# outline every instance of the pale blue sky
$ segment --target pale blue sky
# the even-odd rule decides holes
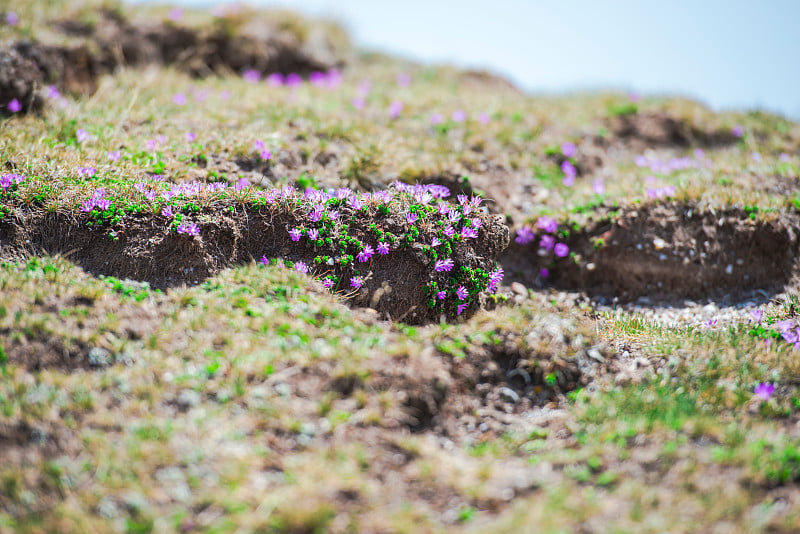
[[[679,94],[693,97],[717,109],[768,109],[800,120],[800,0],[673,0],[669,1],[599,0],[555,0],[547,2],[515,0],[465,0],[461,1],[417,0],[390,2],[375,0],[251,0],[252,5],[288,7],[307,14],[332,16],[345,24],[357,44],[427,62],[446,62],[469,67],[485,68],[507,76],[524,90],[554,92],[599,88],[634,90],[643,94]],[[174,0],[177,5],[211,6],[226,3],[202,0]]]

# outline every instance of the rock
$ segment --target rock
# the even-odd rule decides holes
[[[513,282],[511,285],[511,289],[515,294],[523,296],[527,296],[528,292],[527,288],[522,284],[519,282]]]
[[[202,397],[200,393],[196,391],[189,389],[183,389],[178,395],[176,401],[179,407],[184,410],[187,410],[197,405],[202,401]]]
[[[508,387],[502,387],[499,392],[500,396],[507,402],[518,403],[520,400],[520,396],[512,389]]]

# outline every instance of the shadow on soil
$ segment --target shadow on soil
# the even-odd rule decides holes
[[[642,296],[701,299],[707,297],[730,296],[759,289],[779,293],[791,280],[796,271],[799,241],[800,218],[794,214],[775,214],[774,218],[761,215],[753,219],[742,208],[705,209],[693,204],[667,203],[625,209],[615,216],[605,215],[571,233],[564,241],[574,255],[564,258],[553,258],[552,254],[541,256],[535,241],[529,245],[512,244],[503,254],[500,260],[510,277],[530,286],[546,284],[560,289],[584,291],[590,295],[632,300]],[[542,267],[551,272],[545,281],[540,275]]]

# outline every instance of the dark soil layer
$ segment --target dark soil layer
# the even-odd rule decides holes
[[[552,254],[540,257],[537,246],[513,244],[500,259],[506,270],[528,284],[542,283],[538,269],[549,268],[550,274],[545,283],[562,289],[585,290],[588,294],[631,299],[644,295],[701,298],[760,289],[781,291],[796,271],[800,222],[795,214],[778,214],[770,220],[752,220],[743,209],[733,207],[719,210],[703,209],[694,204],[669,203],[661,205],[657,204],[625,209],[616,217],[604,216],[573,233],[564,240],[576,256],[552,260]]]
[[[423,254],[420,243],[404,247],[398,245],[386,256],[376,255],[367,263],[358,265],[362,273],[372,271],[359,291],[348,287],[349,277],[336,265],[314,265],[314,258],[321,254],[336,254],[302,241],[292,241],[287,230],[302,223],[293,214],[282,212],[253,212],[241,208],[221,217],[218,211],[200,214],[198,220],[205,218],[211,222],[200,223],[201,235],[194,237],[176,234],[160,216],[140,214],[125,217],[124,229],[116,231],[117,240],[109,238],[109,228],[88,227],[83,217],[74,214],[50,213],[21,209],[16,217],[5,217],[0,225],[0,259],[20,259],[37,254],[64,255],[91,273],[145,281],[158,288],[198,283],[225,268],[259,259],[263,256],[297,262],[304,261],[317,275],[332,274],[342,276],[343,280],[336,289],[355,305],[372,307],[386,317],[415,324],[438,321],[443,311],[426,306],[430,296],[424,291],[428,280],[443,282],[449,273],[433,273],[430,258]],[[495,259],[508,244],[509,230],[496,216],[484,216],[479,238],[459,242],[454,248],[452,257],[456,273],[460,265],[492,271]],[[374,221],[367,217],[351,220],[350,236],[373,240],[368,226],[374,222],[397,235],[402,235],[403,227],[400,219],[377,216]],[[476,302],[467,311],[473,313],[478,306]],[[428,235],[423,242],[431,242]]]
[[[255,19],[249,22],[220,19],[216,24],[198,31],[173,24],[134,24],[115,11],[100,12],[100,19],[94,26],[74,20],[63,20],[55,23],[54,28],[75,38],[75,43],[66,46],[27,41],[12,42],[0,48],[0,109],[6,110],[6,104],[16,97],[24,112],[41,108],[41,99],[35,94],[45,85],[54,85],[65,91],[84,94],[95,92],[99,75],[110,73],[119,66],[143,66],[149,64],[171,65],[194,76],[205,76],[254,69],[263,74],[275,72],[307,75],[312,72],[329,70],[344,65],[344,50],[320,30],[312,29],[302,42],[295,32],[279,29]]]
[[[706,148],[712,148],[726,146],[736,143],[738,139],[730,130],[708,131],[699,128],[687,120],[672,117],[662,112],[649,112],[620,115],[613,117],[608,122],[609,129],[616,138],[622,141],[635,150],[657,147],[680,147],[685,148],[691,146]]]

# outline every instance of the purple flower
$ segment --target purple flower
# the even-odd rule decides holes
[[[460,315],[468,306],[468,304],[464,303],[457,305],[457,315]]]
[[[465,239],[468,238],[477,238],[478,236],[478,231],[471,227],[464,227],[461,232],[461,237]]]
[[[312,85],[319,86],[325,85],[327,82],[327,77],[324,72],[317,71],[313,71],[309,76],[309,81]]]
[[[24,176],[17,174],[12,173],[0,176],[0,186],[3,190],[5,192],[13,183],[18,184],[25,180]]]
[[[489,282],[487,286],[487,290],[493,294],[497,289],[504,276],[504,272],[502,268],[498,268],[498,269],[490,273],[489,274]]]
[[[762,157],[760,153],[756,151],[755,151],[751,153],[751,158],[756,162],[760,162],[762,161]]]
[[[185,234],[191,236],[195,236],[200,234],[200,229],[198,225],[193,223],[181,223],[176,229],[177,233],[181,234]]]
[[[524,245],[529,243],[535,239],[535,235],[532,230],[529,226],[523,226],[517,230],[517,236],[516,234],[515,242],[521,245]]]
[[[302,77],[296,73],[291,73],[286,76],[285,80],[285,84],[289,87],[296,88],[302,85],[303,81]]]
[[[362,287],[364,283],[363,277],[357,276],[353,277],[351,277],[350,282],[350,286],[356,289],[358,289]]]
[[[309,269],[307,265],[303,262],[296,262],[294,265],[294,269],[299,272],[304,273],[308,273]]]
[[[265,149],[260,152],[259,157],[261,160],[266,161],[271,159],[272,158],[272,154],[270,150],[266,149]]]
[[[406,87],[410,86],[412,80],[410,75],[406,73],[401,73],[396,76],[396,82],[398,86],[402,87]]]
[[[446,291],[442,290],[441,290],[436,293],[436,298],[439,300],[444,300],[446,297]]]
[[[338,211],[334,210],[333,210],[328,213],[328,216],[330,220],[334,220],[338,219],[339,215]]]
[[[754,390],[754,394],[758,397],[763,401],[768,401],[773,394],[775,390],[775,384],[762,382],[755,386]]]
[[[717,318],[712,318],[703,323],[703,326],[707,328],[713,328],[717,326],[718,320]]]
[[[485,112],[480,112],[478,115],[478,122],[484,125],[489,124],[491,120],[491,118],[489,114]]]
[[[197,138],[196,134],[195,134],[192,132],[187,132],[185,135],[185,137],[186,141],[190,143],[195,141]]]
[[[168,14],[169,21],[170,20],[174,22],[180,20],[183,16],[183,10],[179,8],[172,8]]]
[[[352,99],[351,103],[354,108],[359,110],[364,108],[366,104],[365,99],[361,97],[357,97]]]
[[[168,205],[162,209],[161,214],[162,216],[167,217],[173,217],[174,215],[173,211],[172,206]]]
[[[390,249],[388,244],[384,242],[380,242],[377,246],[377,252],[380,254],[384,255],[388,254]]]
[[[365,245],[361,252],[358,253],[357,258],[358,262],[368,262],[374,253],[374,249],[369,245]]]
[[[542,250],[549,251],[553,249],[555,245],[555,237],[548,235],[543,235],[540,241],[539,246]]]
[[[467,120],[467,114],[465,111],[461,110],[455,110],[452,115],[452,119],[454,122],[461,123]]]
[[[571,158],[575,156],[577,149],[576,145],[570,142],[566,142],[561,145],[561,151],[563,155],[567,158]]]
[[[554,252],[555,256],[559,257],[563,257],[567,256],[569,252],[569,248],[566,244],[562,243],[559,243],[554,246]]]
[[[17,113],[23,108],[18,100],[19,99],[13,98],[7,105],[8,110],[12,113]]]
[[[187,102],[187,98],[185,94],[183,93],[176,93],[173,97],[173,103],[177,105],[182,106],[186,104]]]
[[[359,82],[357,88],[357,92],[359,96],[363,97],[367,96],[370,92],[372,87],[372,83],[369,79],[364,79]]]
[[[48,88],[47,97],[50,99],[57,99],[61,97],[61,96],[60,92],[56,86],[50,85]]]
[[[754,309],[756,310],[752,310],[750,314],[753,319],[754,320],[759,323],[760,323],[764,316],[764,311],[760,309]]]
[[[19,22],[19,18],[17,14],[15,12],[11,11],[6,14],[5,19],[6,24],[13,27],[13,26],[17,26]]]
[[[79,175],[85,177],[90,178],[95,176],[97,172],[97,169],[92,167],[78,167],[77,171]]]
[[[78,143],[82,143],[90,139],[90,134],[84,129],[78,129],[76,132],[76,138],[78,142]]]
[[[649,163],[649,161],[647,157],[643,155],[637,155],[635,159],[635,163],[637,167],[647,167]]]
[[[318,240],[319,236],[319,232],[318,229],[310,229],[308,232],[307,236],[309,240],[314,241]]]
[[[418,220],[418,216],[416,213],[410,212],[406,214],[406,219],[409,224],[413,224]]]
[[[553,219],[547,216],[543,216],[538,219],[537,223],[537,227],[545,232],[550,233],[556,233],[558,226],[557,222]]]
[[[291,236],[292,241],[296,242],[299,241],[302,234],[301,230],[300,230],[296,228],[293,228],[289,230],[290,238]]]
[[[284,77],[280,72],[275,72],[267,76],[265,80],[268,85],[275,87],[281,87],[284,83]]]
[[[120,159],[121,157],[121,153],[118,149],[113,151],[109,151],[107,155],[107,158],[112,161],[116,161]]]
[[[605,190],[605,186],[603,181],[602,178],[598,178],[593,181],[593,192],[599,195],[600,195],[604,194]]]
[[[260,262],[265,265],[269,263],[269,260],[265,255],[260,258]]]
[[[566,160],[561,164],[561,169],[564,174],[568,177],[575,177],[577,174],[576,168],[572,164],[570,161]]]
[[[786,330],[780,333],[782,337],[787,343],[792,343],[792,344],[800,342],[800,328],[798,328],[794,330]]]
[[[389,114],[392,119],[397,119],[402,111],[404,106],[403,102],[399,101],[393,101],[389,107]]]
[[[242,73],[242,77],[246,82],[251,83],[259,83],[261,76],[258,70],[252,69],[247,69]]]
[[[549,269],[545,268],[541,268],[539,271],[539,276],[542,278],[548,278],[550,274],[549,271]]]
[[[437,237],[433,237],[431,241],[431,247],[436,247],[440,245],[441,243],[441,242]]]
[[[456,233],[453,227],[451,226],[447,226],[443,232],[447,237],[454,237],[452,236]]]
[[[325,288],[330,289],[335,283],[332,277],[327,277],[322,280],[322,284]]]
[[[316,205],[313,209],[309,215],[309,219],[313,222],[318,222],[322,217],[325,211],[323,205]]]
[[[741,125],[735,125],[731,130],[731,132],[735,137],[740,138],[744,135],[744,127]]]
[[[779,156],[779,161],[785,163],[787,163],[791,161],[791,158],[789,154],[787,153],[781,153]]]
[[[438,125],[443,123],[444,121],[444,117],[439,113],[434,113],[430,115],[430,119],[429,120],[431,125]]]
[[[456,291],[456,295],[458,299],[463,301],[467,298],[469,293],[468,293],[467,289],[463,286],[459,286],[457,290]]]
[[[149,139],[145,144],[146,149],[152,151],[156,149],[157,148],[158,142],[154,139]]]
[[[436,272],[449,271],[454,267],[454,261],[450,258],[443,260],[438,260],[435,262],[434,269]]]
[[[781,321],[776,323],[775,325],[781,333],[789,331],[794,325],[794,321],[790,319],[786,319],[788,320]]]

